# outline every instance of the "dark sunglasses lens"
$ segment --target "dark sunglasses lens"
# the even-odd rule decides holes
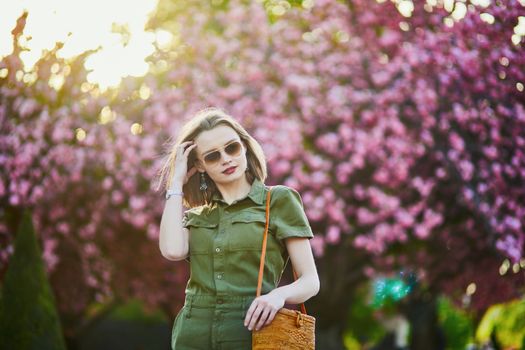
[[[234,142],[225,147],[225,152],[230,155],[235,156],[233,155],[238,155],[241,149],[241,144],[238,142]]]
[[[204,157],[204,161],[207,163],[214,163],[220,160],[220,152],[216,151],[215,151],[208,154]]]
[[[233,142],[226,146],[224,149],[227,154],[231,156],[237,156],[239,155],[242,148],[241,143],[239,142]],[[207,164],[211,164],[215,163],[219,161],[221,157],[221,155],[220,151],[214,151],[204,156],[204,160]]]

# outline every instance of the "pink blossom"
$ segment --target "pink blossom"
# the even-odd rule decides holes
[[[91,243],[88,243],[84,245],[84,253],[87,257],[91,257],[97,254],[98,253],[98,249],[95,244]]]
[[[428,227],[422,224],[418,225],[417,224],[414,228],[414,232],[417,237],[421,239],[425,239],[430,235],[430,231]]]
[[[12,194],[9,198],[9,204],[13,206],[18,206],[16,205],[20,204],[20,197],[16,194]]]
[[[68,223],[64,222],[60,222],[57,226],[57,231],[63,234],[65,234],[69,233],[70,229],[70,227]]]
[[[472,163],[466,160],[462,160],[459,164],[459,169],[463,179],[467,181],[469,181],[472,177],[474,169]]]
[[[59,261],[58,257],[55,252],[58,243],[56,239],[47,239],[43,241],[43,246],[42,257],[46,264],[46,268],[48,272],[53,270],[56,265]]]
[[[397,220],[398,223],[403,227],[410,227],[414,222],[414,217],[412,216],[405,210],[399,209],[401,210],[396,211],[395,216]]]
[[[443,221],[443,216],[439,213],[436,212],[431,209],[426,209],[424,212],[424,220],[428,228],[432,228],[442,223]]]
[[[454,132],[452,132],[449,137],[450,142],[452,147],[458,151],[463,151],[465,146],[463,139],[456,133]]]
[[[135,213],[130,219],[131,223],[136,227],[139,228],[143,228],[146,224],[148,220],[147,216],[143,213]]]
[[[313,253],[318,257],[322,256],[324,253],[324,249],[325,245],[323,237],[319,235],[314,235],[314,236],[310,241],[310,243],[312,247]]]
[[[517,230],[521,229],[521,223],[516,217],[506,216],[504,220],[505,225],[506,225],[510,228]]]
[[[35,100],[31,99],[24,99],[20,106],[19,107],[18,111],[21,117],[23,117],[23,118],[28,116],[34,112],[39,108],[39,105]]]
[[[146,204],[145,199],[137,196],[131,196],[129,200],[130,207],[134,210],[138,211],[142,210],[145,206]]]
[[[121,191],[112,191],[111,196],[112,202],[117,205],[122,203],[124,198],[124,196]]]
[[[359,208],[357,211],[357,218],[359,223],[363,225],[374,223],[377,219],[376,215],[370,211],[366,208]]]
[[[335,244],[339,243],[340,239],[340,228],[337,226],[330,226],[326,234],[326,242],[330,244]]]

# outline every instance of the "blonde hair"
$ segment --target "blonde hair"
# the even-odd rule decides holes
[[[267,176],[266,158],[260,145],[235,119],[219,108],[214,107],[210,107],[199,111],[183,126],[175,142],[168,142],[168,151],[164,158],[163,165],[157,174],[157,192],[162,186],[166,190],[170,188],[175,166],[177,147],[182,143],[190,140],[194,140],[201,132],[210,130],[220,125],[230,126],[237,133],[247,149],[247,163],[246,178],[250,184],[256,178],[264,182]],[[183,186],[184,195],[183,200],[184,207],[192,208],[210,203],[212,196],[219,192],[217,187],[213,180],[206,173],[205,176],[208,187],[206,191],[200,191],[200,173],[196,171]],[[188,157],[187,167],[188,171],[194,166],[197,160],[195,150],[192,150]]]

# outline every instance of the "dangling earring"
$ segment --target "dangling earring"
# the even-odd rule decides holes
[[[202,191],[206,191],[208,187],[206,181],[205,175],[204,173],[200,173],[201,178],[200,181],[200,190]]]

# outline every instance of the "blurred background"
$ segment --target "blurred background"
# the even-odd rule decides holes
[[[169,349],[172,323],[182,303],[189,264],[164,260],[158,248],[159,223],[164,205],[163,193],[152,186],[168,142],[195,111],[208,106],[220,106],[240,121],[263,146],[270,170],[267,185],[284,184],[299,190],[315,235],[312,244],[321,280],[321,292],[305,304],[316,320],[317,349],[525,349],[525,229],[525,0],[263,0],[255,1],[237,0],[47,1],[25,0],[2,5],[0,13],[0,344],[7,349],[91,349]],[[282,283],[292,279],[288,270]]]

